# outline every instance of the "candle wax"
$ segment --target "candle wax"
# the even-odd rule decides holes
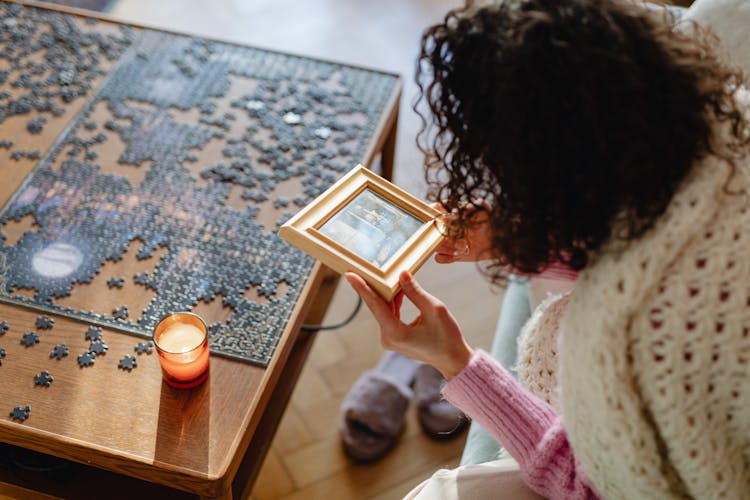
[[[172,353],[183,353],[191,351],[200,345],[204,338],[204,333],[197,327],[191,324],[175,324],[164,331],[158,338],[158,344],[165,350]]]

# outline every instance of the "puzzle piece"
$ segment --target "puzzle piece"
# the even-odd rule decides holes
[[[86,33],[79,25],[37,10],[27,9],[13,13],[10,7],[4,7],[0,13],[0,18],[4,19],[3,30],[8,36],[3,37],[4,69],[17,76],[11,84],[18,90],[8,96],[4,104],[4,116],[33,115],[27,124],[27,131],[31,134],[40,134],[49,117],[58,116],[65,111],[57,105],[61,102],[68,104],[77,98],[89,93],[102,70],[102,64],[123,52],[127,46],[133,30],[113,34],[97,33]],[[43,51],[48,48],[54,51],[46,55]]]
[[[32,134],[39,134],[42,132],[43,128],[46,123],[47,119],[43,116],[38,117],[33,119],[28,123],[27,128],[28,132]]]
[[[112,311],[113,318],[115,319],[126,320],[129,315],[129,313],[127,305],[122,305],[124,306],[114,308]]]
[[[290,203],[288,199],[279,197],[273,201],[273,204],[274,208],[281,208],[289,206],[289,202]]]
[[[15,420],[24,421],[29,417],[30,411],[30,406],[26,405],[25,407],[16,406],[10,413],[10,417]]]
[[[4,335],[7,331],[9,329],[10,325],[7,321],[1,321],[0,324],[0,335]]]
[[[137,367],[137,361],[135,357],[131,355],[126,355],[118,362],[118,367],[130,371],[136,367]]]
[[[54,357],[59,360],[68,355],[69,351],[67,346],[61,343],[56,345],[50,353],[50,357]]]
[[[133,279],[134,283],[142,285],[146,285],[148,281],[148,274],[144,272],[140,272],[142,273],[138,273],[134,274]]]
[[[112,288],[121,288],[123,287],[125,282],[125,278],[119,277],[121,278],[117,278],[113,277],[114,278],[110,278],[107,282],[107,286],[111,289]]]
[[[5,358],[6,354],[7,354],[5,349],[4,348],[0,348],[0,366],[2,366],[3,362],[3,358]]]
[[[151,354],[153,350],[153,343],[154,342],[151,341],[147,342],[138,342],[134,349],[139,355],[144,353]]]
[[[85,334],[85,339],[89,341],[94,341],[102,339],[102,328],[95,326],[89,326]]]
[[[34,376],[34,381],[35,385],[40,385],[44,386],[49,387],[51,383],[54,379],[47,370],[43,370],[41,373]]]
[[[88,351],[81,354],[76,358],[78,362],[80,367],[84,367],[89,366],[94,364],[95,360],[95,355]]]
[[[41,316],[36,319],[36,328],[41,330],[42,329],[50,329],[53,327],[54,323],[54,319],[51,318],[47,316]]]
[[[89,352],[95,356],[106,354],[108,348],[107,344],[100,340],[94,340],[90,344]]]
[[[250,200],[254,202],[259,203],[268,200],[268,195],[267,195],[261,191],[252,191],[248,189],[244,189],[241,195],[242,198],[246,200]]]
[[[40,340],[36,332],[28,332],[23,335],[21,342],[25,347],[29,347],[34,345],[40,342]]]

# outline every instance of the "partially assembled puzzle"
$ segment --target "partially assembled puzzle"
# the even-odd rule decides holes
[[[186,311],[220,296],[222,305],[232,311],[228,318],[209,325],[211,352],[263,365],[269,361],[313,266],[313,260],[276,237],[281,224],[362,159],[399,80],[396,75],[165,32],[116,25],[45,10],[0,3],[0,121],[24,118],[29,136],[40,134],[76,100],[85,99],[85,104],[48,151],[21,149],[19,137],[0,137],[0,168],[12,170],[14,161],[29,159],[37,164],[0,213],[0,300],[109,327],[146,338],[161,317],[175,311]],[[104,280],[112,294],[134,287],[153,296],[144,307],[124,301],[106,310],[71,307],[65,299],[96,278]],[[134,247],[136,260],[157,259],[150,272],[133,269],[119,275],[101,276],[104,265],[117,262]],[[5,226],[28,218],[33,222],[14,242],[6,236]],[[130,370],[136,362],[123,358],[120,366]],[[65,356],[64,345],[51,355]]]

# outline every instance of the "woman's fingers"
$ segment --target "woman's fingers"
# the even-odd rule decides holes
[[[452,255],[442,254],[439,253],[435,255],[435,261],[440,264],[449,264],[458,261],[458,258]]]
[[[467,239],[453,239],[447,238],[438,246],[435,252],[435,260],[439,263],[450,263],[462,260],[463,258],[469,256],[471,248]]]
[[[442,213],[446,213],[447,212],[445,208],[441,203],[437,202],[432,202],[428,205],[432,208]]]
[[[401,327],[402,323],[395,314],[390,305],[386,302],[373,290],[367,284],[361,277],[353,273],[345,273],[345,278],[362,299],[366,305],[382,328],[394,330]]]
[[[468,240],[463,238],[459,239],[445,238],[438,246],[435,253],[456,256],[461,256],[468,255],[470,250],[470,244]]]
[[[436,305],[437,300],[423,289],[411,275],[408,271],[403,271],[399,277],[399,282],[405,295],[414,305],[418,310],[424,314]]]
[[[403,303],[403,299],[404,295],[403,290],[399,290],[391,302],[391,310],[394,316],[400,319],[400,313],[401,307]]]

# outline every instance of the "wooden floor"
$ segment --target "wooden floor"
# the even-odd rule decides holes
[[[182,0],[119,0],[111,14],[123,19],[307,55],[399,72],[405,80],[396,157],[395,182],[418,196],[424,196],[421,156],[413,143],[420,122],[410,107],[417,88],[412,82],[419,37],[423,28],[438,19],[452,6],[459,4],[458,0]],[[339,405],[351,385],[363,371],[374,366],[382,354],[377,327],[364,307],[353,322],[341,330],[320,332],[278,431],[252,495],[253,499],[397,499],[438,468],[457,466],[466,434],[451,441],[435,442],[421,432],[413,406],[408,412],[405,430],[397,446],[385,459],[370,465],[354,465],[342,453],[338,432]],[[441,266],[431,262],[416,274],[424,286],[449,305],[473,345],[486,347],[490,344],[502,294],[492,291],[472,264]],[[353,293],[344,282],[338,289],[326,321],[335,322],[347,316],[356,303]]]

